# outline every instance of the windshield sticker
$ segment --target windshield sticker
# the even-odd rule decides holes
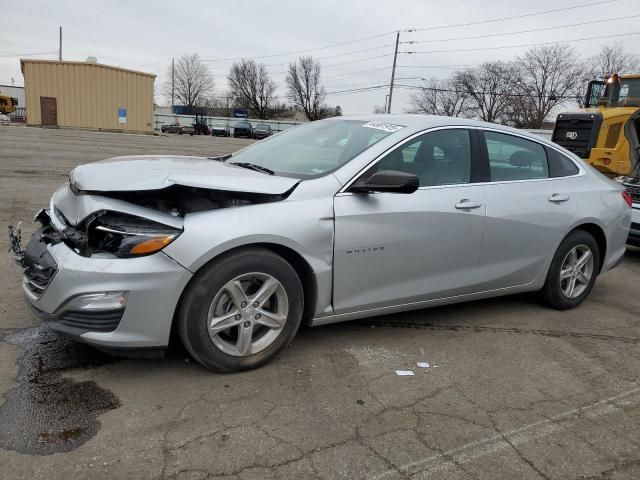
[[[405,127],[406,126],[374,121],[372,121],[362,125],[364,127],[368,128],[372,128],[384,131],[389,133],[393,133]]]

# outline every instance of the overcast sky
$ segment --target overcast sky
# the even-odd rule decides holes
[[[196,52],[205,60],[269,56],[255,59],[266,64],[278,86],[278,94],[283,97],[286,64],[299,56],[288,52],[317,49],[307,53],[321,60],[329,105],[341,105],[345,114],[370,113],[375,105],[384,105],[388,87],[361,92],[343,91],[389,84],[396,30],[401,30],[399,52],[418,51],[431,53],[399,54],[396,81],[399,85],[420,85],[419,77],[446,77],[454,66],[472,66],[485,61],[512,59],[528,48],[518,45],[635,33],[639,34],[569,42],[580,56],[595,54],[601,45],[621,42],[628,53],[640,53],[640,0],[620,0],[595,4],[598,0],[542,0],[534,1],[499,0],[395,1],[351,0],[281,1],[273,0],[249,1],[104,1],[0,0],[3,21],[0,31],[0,84],[24,85],[17,55],[51,52],[24,58],[57,59],[58,27],[63,26],[63,60],[81,60],[93,55],[100,62],[157,74],[156,92],[167,79],[167,69],[172,57]],[[226,75],[233,60],[206,61],[216,80],[216,93],[223,94],[227,91]],[[401,112],[407,109],[410,89],[394,89],[393,112]],[[479,22],[588,4],[581,8],[494,22]],[[378,37],[328,48],[320,48],[372,36]],[[470,39],[459,38],[500,33],[509,35]],[[157,95],[156,102],[164,104],[167,100]],[[597,24],[573,25],[608,19]],[[403,32],[409,28],[425,29],[415,32]],[[402,44],[407,41],[421,41],[425,43]],[[453,26],[472,22],[476,25]]]

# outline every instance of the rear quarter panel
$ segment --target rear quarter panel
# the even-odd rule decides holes
[[[631,223],[631,210],[622,197],[623,187],[593,171],[586,175],[570,179],[578,197],[578,209],[571,230],[583,224],[591,223],[599,226],[605,233],[607,247],[604,253],[603,271],[614,265],[624,253],[629,230]]]

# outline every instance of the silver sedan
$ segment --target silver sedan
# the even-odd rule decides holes
[[[335,118],[297,126],[229,156],[209,158],[158,156],[121,157],[77,167],[36,218],[41,225],[23,251],[18,227],[11,234],[13,254],[25,271],[23,286],[28,302],[50,327],[102,349],[153,352],[164,349],[175,333],[198,362],[215,371],[239,371],[264,365],[291,342],[301,324],[317,325],[521,292],[539,292],[544,303],[559,310],[577,307],[590,293],[598,275],[616,266],[622,259],[631,221],[631,199],[621,186],[596,172],[567,150],[534,136],[502,126],[462,119],[408,115]]]

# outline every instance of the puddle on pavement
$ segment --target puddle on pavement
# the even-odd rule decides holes
[[[93,368],[121,360],[100,352],[88,346],[57,335],[44,327],[21,330],[7,334],[0,340],[22,347],[24,351],[18,360],[17,386],[4,394],[4,402],[0,407],[0,448],[35,455],[44,455],[73,450],[95,435],[100,428],[99,415],[120,406],[119,400],[113,393],[100,387],[93,381],[78,381],[62,377],[65,371],[78,368]]]

